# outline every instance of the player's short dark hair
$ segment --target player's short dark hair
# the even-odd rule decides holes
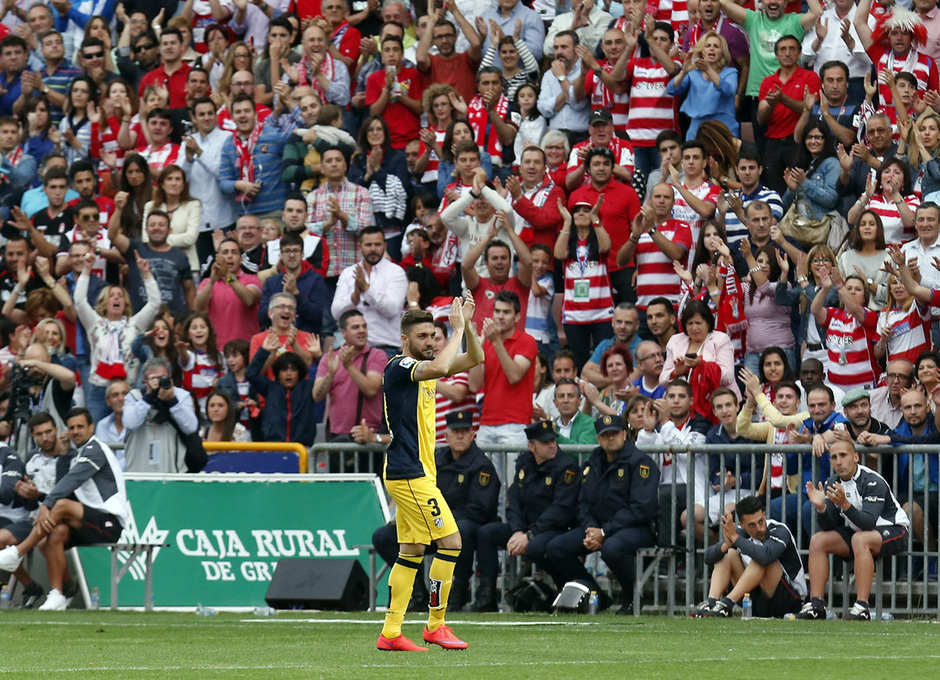
[[[43,412],[42,413],[38,413],[30,417],[28,421],[28,427],[30,432],[36,427],[51,422],[55,427],[55,419],[49,413]]]
[[[790,34],[784,34],[777,39],[774,44],[774,54],[776,55],[779,49],[780,44],[786,40],[790,40],[794,41],[797,45],[801,45],[801,40],[794,35]]]
[[[764,510],[764,504],[760,498],[755,495],[751,495],[741,499],[736,505],[735,510],[737,516],[740,521],[746,515],[751,515]]]
[[[345,330],[349,319],[358,316],[364,318],[362,312],[357,309],[350,309],[343,313],[338,321],[341,330]]]
[[[670,299],[662,296],[651,299],[647,306],[647,312],[650,307],[657,305],[662,305],[666,307],[668,314],[675,315],[675,309],[674,305]]]
[[[675,40],[675,35],[674,29],[670,22],[662,21],[656,21],[654,24],[654,31],[657,30],[665,32],[668,36],[671,44]]]
[[[669,382],[666,387],[667,392],[674,387],[678,387],[684,390],[691,399],[693,395],[692,387],[687,380],[680,378],[676,378]]]
[[[580,44],[580,39],[578,34],[573,30],[563,30],[556,34],[554,38],[564,37],[566,36],[571,38],[575,47]]]
[[[514,291],[502,290],[495,295],[494,302],[494,308],[496,302],[501,302],[511,304],[516,314],[519,314],[521,310],[521,303],[519,297]]]
[[[691,300],[682,311],[681,320],[684,329],[694,316],[698,315],[705,321],[709,332],[715,331],[715,319],[714,314],[709,307],[708,304],[701,300]]]
[[[85,418],[88,425],[92,425],[94,422],[91,412],[86,408],[82,407],[73,407],[66,412],[64,420],[67,422],[73,418],[81,416]]]
[[[96,173],[94,163],[84,159],[75,161],[70,167],[68,172],[70,180],[74,181],[76,175],[81,172],[90,172],[94,175]]]
[[[381,41],[381,45],[384,49],[384,44],[387,42],[395,42],[399,46],[400,50],[404,51],[403,42],[402,38],[398,36],[392,35],[386,35]]]
[[[755,161],[760,166],[762,166],[762,161],[758,150],[756,146],[752,147],[744,144],[738,153],[737,163],[736,164],[743,160]]]
[[[719,387],[713,391],[709,399],[709,401],[713,403],[716,398],[720,396],[731,396],[736,406],[739,402],[738,397],[730,388],[724,387]]]
[[[307,374],[307,366],[301,357],[297,354],[293,352],[284,352],[276,358],[271,367],[273,375],[277,378],[281,372],[289,368],[294,368],[301,377]]]
[[[408,335],[413,327],[416,325],[428,323],[434,323],[433,315],[429,311],[418,309],[410,309],[401,316],[400,329],[402,335]]]

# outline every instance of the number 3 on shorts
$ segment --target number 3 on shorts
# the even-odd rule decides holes
[[[440,516],[441,512],[438,502],[436,498],[428,498],[427,504],[432,507],[431,516],[436,517]]]

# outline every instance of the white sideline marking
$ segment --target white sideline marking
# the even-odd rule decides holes
[[[495,627],[503,626],[596,626],[602,623],[594,621],[584,622],[549,620],[551,621],[477,621],[453,620],[448,619],[448,625]],[[336,624],[373,625],[382,624],[382,619],[369,620],[325,619],[281,618],[274,617],[270,618],[259,618],[241,619],[240,623],[296,623],[319,624],[323,623]],[[402,625],[416,625],[427,622],[425,617],[421,619],[404,621]]]

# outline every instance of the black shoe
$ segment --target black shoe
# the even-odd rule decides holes
[[[468,603],[470,586],[469,582],[457,579],[453,579],[451,589],[448,600],[447,607],[449,612],[459,612],[463,610]]]
[[[871,615],[869,607],[856,602],[849,611],[846,616],[846,620],[852,620],[871,621]]]
[[[695,618],[704,617],[706,612],[710,611],[717,601],[715,598],[707,598],[698,605],[689,610],[689,616]]]
[[[23,586],[22,603],[22,608],[27,609],[32,608],[35,603],[41,599],[45,591],[37,582],[32,582]]]
[[[428,608],[429,594],[423,579],[416,582],[413,591],[412,595],[406,610],[409,613],[419,613],[426,612]]]
[[[708,609],[702,612],[702,617],[709,618],[730,618],[733,610],[733,603],[729,605],[726,601],[719,599]]]
[[[807,602],[803,606],[800,612],[796,614],[796,619],[805,620],[825,620],[827,617],[825,607],[815,607],[811,602]]]
[[[630,616],[634,615],[634,609],[633,602],[632,601],[628,602],[624,602],[621,606],[615,613],[615,615],[622,616]]]
[[[469,608],[470,612],[486,613],[499,612],[497,589],[495,579],[481,578],[477,592],[477,598]]]

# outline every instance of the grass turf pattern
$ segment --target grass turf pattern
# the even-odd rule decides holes
[[[374,649],[382,619],[381,614],[283,613],[270,619],[249,614],[223,613],[207,619],[188,613],[4,611],[0,617],[0,626],[5,642],[0,678],[251,678],[416,679],[420,677],[525,679],[530,678],[682,678],[809,677],[838,677],[905,678],[936,678],[940,662],[940,627],[934,622],[815,622],[750,620],[693,620],[684,618],[591,616],[458,615],[448,622],[471,647],[463,652],[432,649],[429,654],[386,653]],[[411,614],[405,621],[404,633],[419,644],[425,619]]]

